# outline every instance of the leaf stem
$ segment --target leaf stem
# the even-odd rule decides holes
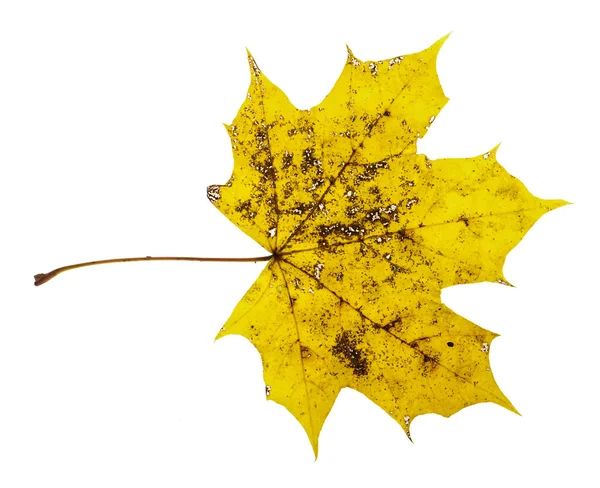
[[[130,262],[143,261],[188,261],[211,262],[252,262],[267,261],[271,259],[272,255],[267,256],[244,258],[227,258],[193,257],[156,257],[148,256],[144,257],[124,258],[92,261],[61,267],[47,273],[36,274],[34,277],[35,281],[35,286],[39,286],[47,282],[56,276],[66,271],[79,268],[103,264]]]

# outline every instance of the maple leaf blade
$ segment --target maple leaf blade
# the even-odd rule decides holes
[[[257,347],[263,362],[267,397],[288,409],[305,429],[316,456],[320,430],[341,388],[350,387],[366,395],[398,421],[410,438],[410,425],[415,417],[429,412],[449,416],[467,406],[490,401],[518,413],[494,381],[489,362],[489,348],[496,335],[472,323],[441,304],[441,288],[455,284],[505,280],[502,269],[506,256],[543,214],[568,202],[538,199],[496,161],[496,148],[478,157],[431,160],[416,152],[416,141],[424,135],[447,100],[441,88],[435,66],[444,38],[420,53],[380,61],[362,62],[349,50],[345,69],[327,97],[310,111],[296,109],[281,90],[269,81],[249,54],[252,80],[248,96],[229,130],[234,152],[234,172],[228,185],[209,188],[209,198],[233,223],[273,253],[273,258],[235,310],[218,337],[236,333],[246,337]]]
[[[360,62],[349,49],[347,62],[343,71],[333,88],[322,102],[311,110],[311,115],[320,129],[317,133],[322,134],[320,157],[330,165],[329,172],[319,174],[315,182],[320,185],[325,184],[326,188],[317,202],[308,208],[302,207],[296,209],[306,216],[281,243],[279,250],[287,248],[291,240],[297,238],[304,225],[317,209],[322,211],[322,201],[334,185],[339,182],[349,164],[374,164],[396,155],[416,153],[416,140],[423,137],[439,112],[448,101],[440,85],[435,65],[438,52],[448,36],[447,35],[422,52],[376,62]],[[327,175],[332,173],[331,167],[338,168],[337,173],[327,181]]]
[[[421,208],[419,194],[428,188],[429,162],[425,156],[401,153],[371,164],[348,164],[340,178],[332,185],[316,211],[307,217],[303,225],[288,242],[284,253],[291,253],[314,248],[316,243],[320,249],[331,248],[348,243],[369,241],[396,234],[400,237],[406,237],[402,232],[408,227],[419,225],[418,213]]]
[[[483,402],[492,402],[516,412],[512,405],[498,387],[492,375],[488,356],[491,342],[497,335],[470,322],[443,305],[422,297],[412,306],[406,306],[408,310],[418,310],[417,314],[407,312],[384,325],[373,320],[366,307],[353,305],[314,276],[302,270],[304,278],[300,285],[308,288],[317,297],[335,296],[344,308],[346,317],[351,313],[360,317],[353,327],[345,323],[324,322],[321,316],[316,322],[327,326],[328,335],[335,338],[335,345],[331,349],[334,356],[330,362],[330,369],[338,362],[347,368],[345,385],[359,391],[369,397],[403,425],[407,418],[411,419],[424,413],[437,413],[447,417],[468,406]]]
[[[496,159],[497,147],[475,158],[442,159],[428,162],[431,167],[429,184],[432,189],[419,203],[422,210],[418,224],[405,230],[413,241],[420,246],[422,255],[431,263],[431,268],[441,287],[486,281],[506,283],[503,267],[507,254],[520,242],[531,228],[544,214],[567,203],[561,200],[543,200],[532,195],[522,183],[503,168]]]
[[[331,91],[322,102],[313,109],[324,127],[335,136],[329,143],[334,153],[342,147],[345,152],[344,161],[362,164],[375,162],[400,152],[416,153],[416,141],[424,135],[448,100],[443,91],[436,70],[436,61],[438,53],[448,36],[445,36],[423,51],[379,61],[360,61],[349,49],[346,65]]]
[[[369,260],[386,258],[388,268],[410,275],[411,268],[419,268],[421,273],[431,274],[440,287],[485,281],[506,282],[502,270],[506,256],[542,215],[565,204],[563,200],[543,200],[534,196],[497,162],[495,149],[474,158],[459,158],[430,161],[423,155],[396,156],[375,165],[348,166],[339,185],[335,185],[321,204],[321,208],[307,219],[302,229],[289,242],[286,254],[291,260],[308,259],[305,252],[311,252],[325,266],[332,270],[331,260],[339,259],[346,246],[350,255],[357,255],[356,247]],[[374,274],[385,279],[391,273],[382,271]],[[386,279],[377,281],[384,287]]]
[[[265,85],[269,83],[248,51],[248,57],[251,79],[246,98],[231,125],[225,125],[230,137],[234,159],[234,169],[231,177],[225,185],[212,185],[207,190],[207,197],[219,210],[255,241],[272,253],[277,246],[278,210],[277,194],[275,185],[276,173],[269,135],[267,116],[265,112]],[[288,98],[274,86],[276,92],[274,102],[283,105]],[[236,218],[230,219],[233,214]]]
[[[283,271],[279,263],[272,260],[236,307],[231,316],[217,336],[217,339],[233,334],[244,336],[256,347],[261,356],[263,364],[266,398],[283,406],[296,418],[305,430],[316,457],[318,453],[318,438],[324,422],[341,388],[337,374],[326,373],[322,358],[328,354],[324,333],[319,334],[315,327],[315,318],[311,311],[315,309],[314,296],[310,293],[303,293],[300,297],[293,288],[294,278],[288,275],[294,270]],[[336,300],[332,296],[329,306],[335,306]]]

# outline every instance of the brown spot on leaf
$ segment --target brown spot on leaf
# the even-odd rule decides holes
[[[439,366],[439,357],[432,355],[427,354],[423,354],[422,367],[423,368],[422,372],[422,376],[427,376],[431,373],[435,371]]]
[[[312,357],[312,351],[306,346],[302,345],[300,346],[301,350],[301,355],[303,359],[308,359]]]
[[[252,205],[252,200],[241,201],[235,208],[235,211],[241,214],[242,217],[252,221],[256,216],[256,211],[253,210]]]
[[[282,169],[286,169],[293,164],[293,154],[289,152],[286,150],[282,157]]]
[[[406,268],[399,266],[391,262],[388,264],[390,265],[390,269],[395,273],[409,274],[410,272],[410,270]]]
[[[369,370],[369,362],[364,356],[364,352],[358,348],[359,344],[359,341],[355,334],[347,331],[344,331],[336,336],[336,344],[330,349],[333,355],[344,364],[352,369],[354,374],[358,376],[363,376],[367,374]]]
[[[351,223],[347,225],[337,223],[330,225],[319,225],[317,228],[320,237],[325,238],[332,236],[341,236],[349,238],[356,236],[361,236],[365,233],[365,229],[361,225],[357,223]]]
[[[360,185],[361,182],[370,181],[374,179],[378,174],[380,169],[389,169],[389,166],[386,160],[383,160],[378,162],[369,164],[364,164],[362,167],[363,171],[356,176],[355,181],[355,185]]]

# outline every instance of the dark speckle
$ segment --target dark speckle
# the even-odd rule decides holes
[[[410,270],[406,268],[402,267],[390,262],[389,264],[392,271],[395,273],[409,274],[410,272]]]
[[[319,225],[317,229],[320,237],[324,239],[330,236],[341,236],[349,238],[356,236],[363,236],[366,230],[358,223],[354,222],[347,225],[336,223],[329,225]]]
[[[282,169],[286,169],[293,164],[293,154],[288,152],[287,150],[286,150],[282,157]]]
[[[447,342],[447,346],[450,347],[454,347],[454,343],[450,341],[451,342]]]
[[[347,331],[344,331],[336,336],[336,343],[331,349],[332,354],[336,356],[341,362],[352,369],[354,374],[358,376],[363,376],[368,374],[369,364],[367,360],[364,356],[364,352],[358,349],[359,341],[355,334]]]
[[[256,214],[252,207],[252,200],[241,201],[235,208],[235,211],[241,214],[242,217],[252,221],[255,218]]]
[[[421,374],[426,377],[427,376],[436,370],[439,365],[439,358],[435,356],[431,356],[427,354],[423,354],[423,363],[422,365],[423,369]]]

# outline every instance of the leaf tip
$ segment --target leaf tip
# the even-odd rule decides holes
[[[259,77],[261,73],[261,71],[256,62],[254,58],[248,48],[246,46],[246,52],[251,75],[255,77]]]
[[[318,441],[313,442],[311,439],[311,445],[313,449],[314,457],[314,462],[316,462],[318,458]]]
[[[507,398],[508,405],[502,405],[510,411],[518,415],[518,416],[522,416],[522,415]]]
[[[215,342],[224,337],[225,327],[223,326],[219,331],[214,338],[213,342]]]
[[[431,49],[437,54],[448,38],[449,38],[452,33],[452,31],[447,34],[434,43],[430,48]]]
[[[354,66],[358,66],[362,64],[362,61],[357,58],[352,51],[348,45],[346,43],[347,55],[347,64]]]
[[[482,154],[475,156],[475,159],[480,160],[484,160],[488,162],[489,163],[497,163],[497,151],[501,145],[501,141],[498,144],[491,149]]]
[[[497,280],[497,283],[511,288],[515,288],[515,286],[507,280],[504,276],[505,275],[501,275]]]
[[[496,391],[494,395],[486,401],[490,401],[520,416],[521,416],[520,412],[516,409],[510,400],[504,394],[499,388],[497,384],[495,386]]]
[[[543,200],[542,199],[544,208],[548,211],[551,211],[559,208],[565,206],[574,204],[571,202],[559,199],[552,199],[550,200]]]

